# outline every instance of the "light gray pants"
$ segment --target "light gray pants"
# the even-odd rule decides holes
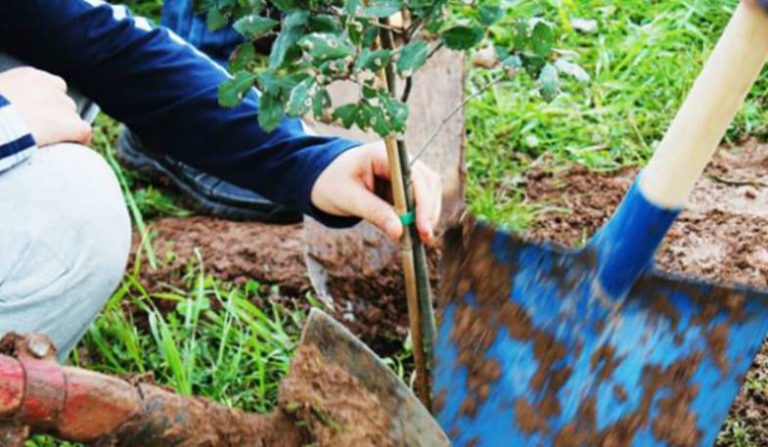
[[[78,144],[58,144],[39,149],[27,160],[0,174],[0,335],[12,331],[22,333],[41,332],[51,337],[59,350],[59,359],[63,360],[76,344],[121,281],[130,248],[130,222],[117,179],[103,157],[91,149]],[[92,120],[94,108],[80,98],[76,98],[84,114]],[[0,56],[0,71],[18,64],[7,58]]]

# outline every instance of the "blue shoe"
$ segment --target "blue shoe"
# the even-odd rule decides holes
[[[287,207],[279,205],[252,191],[241,188],[162,154],[156,154],[145,149],[137,137],[128,129],[122,129],[116,150],[118,158],[125,166],[152,180],[168,180],[188,197],[197,211],[216,217],[233,220],[255,221],[274,224],[287,224],[301,222],[302,214]]]

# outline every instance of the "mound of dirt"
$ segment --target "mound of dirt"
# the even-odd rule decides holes
[[[281,301],[291,306],[309,307],[303,296],[312,289],[304,258],[304,234],[302,225],[269,225],[252,222],[235,222],[200,216],[188,218],[165,218],[150,222],[150,230],[153,235],[152,243],[159,265],[158,269],[152,270],[143,254],[140,272],[140,282],[150,291],[161,291],[169,286],[182,286],[189,263],[197,263],[196,250],[199,254],[207,274],[241,286],[250,280],[259,280],[264,286],[279,285],[280,294],[269,299]],[[330,288],[336,298],[333,315],[380,354],[386,356],[400,351],[408,329],[407,308],[401,270],[398,263],[388,263],[385,267],[364,272],[356,271],[334,277],[330,280]],[[435,273],[438,253],[434,249],[430,253],[431,271]],[[139,251],[140,237],[135,233],[132,251],[134,258]],[[350,251],[341,262],[356,255]]]
[[[196,262],[195,250],[199,250],[206,272],[226,281],[241,285],[250,280],[257,280],[269,284],[279,284],[284,294],[298,296],[311,289],[304,264],[301,225],[278,226],[251,222],[234,222],[205,217],[165,218],[150,222],[150,230],[153,235],[153,245],[160,267],[153,271],[144,257],[141,272],[142,283],[152,291],[171,285],[181,285],[186,268],[190,262]],[[139,237],[135,234],[133,248],[134,255],[139,247]]]
[[[761,288],[768,286],[768,147],[749,140],[743,146],[721,149],[697,185],[686,209],[676,221],[656,256],[657,266],[666,271],[684,274],[720,283],[739,283]],[[610,217],[639,170],[630,168],[608,173],[593,172],[581,167],[556,170],[543,167],[528,175],[526,189],[528,200],[549,205],[548,210],[539,215],[527,235],[536,240],[553,241],[566,246],[577,246],[584,242]],[[768,394],[761,390],[745,386],[731,410],[732,417],[745,422],[753,441],[760,445],[768,445],[768,426],[765,422],[768,411]],[[765,376],[768,364],[765,355],[759,355],[748,375],[747,381]]]
[[[279,395],[279,406],[283,412],[290,415],[304,427],[313,441],[322,446],[336,446],[341,447],[363,445],[375,447],[388,447],[392,445],[388,433],[390,425],[389,415],[385,412],[378,397],[340,366],[325,360],[317,347],[309,344],[301,345],[292,360],[289,374],[281,383]]]

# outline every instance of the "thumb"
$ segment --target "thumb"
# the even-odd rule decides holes
[[[403,227],[401,222],[393,207],[372,192],[361,186],[357,186],[351,193],[352,214],[359,216],[371,223],[380,229],[389,237],[394,240],[398,240],[402,237]]]

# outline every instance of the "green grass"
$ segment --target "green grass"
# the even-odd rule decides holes
[[[595,169],[614,168],[621,165],[641,163],[646,160],[671,121],[728,19],[736,1],[693,0],[681,2],[669,0],[652,2],[633,0],[620,2],[563,0],[549,2],[527,1],[516,2],[515,10],[525,17],[541,14],[556,25],[560,36],[557,46],[563,56],[584,68],[592,79],[586,84],[562,74],[562,94],[550,104],[534,99],[533,84],[523,76],[513,82],[499,85],[472,102],[467,109],[468,137],[468,198],[474,212],[491,220],[519,227],[524,226],[536,208],[525,204],[520,189],[520,180],[531,163],[545,155],[553,158],[556,163],[580,163]],[[761,102],[768,89],[768,77],[763,76],[729,133],[730,138],[743,135],[766,136],[768,118]],[[596,20],[598,25],[598,33],[586,34],[570,30],[573,18]],[[483,83],[482,74],[478,73],[471,77],[470,90]]]
[[[185,287],[154,294],[149,294],[136,279],[134,272],[128,273],[120,289],[113,295],[102,314],[92,326],[71,359],[72,364],[93,370],[120,376],[142,376],[150,374],[155,382],[172,388],[185,395],[205,396],[223,404],[260,413],[270,411],[276,400],[279,380],[286,372],[305,314],[271,302],[261,309],[252,303],[262,298],[262,285],[253,281],[240,288],[217,280],[205,274],[202,258],[198,256],[197,262],[189,268]],[[69,446],[45,437],[39,437],[29,443],[29,447]]]
[[[560,35],[557,46],[561,54],[585,69],[592,79],[584,83],[563,75],[562,94],[549,105],[538,99],[533,83],[525,77],[494,87],[471,102],[466,109],[468,137],[468,198],[473,212],[492,221],[523,229],[540,208],[525,201],[522,186],[526,170],[546,156],[556,163],[580,163],[597,170],[645,162],[663,134],[728,19],[737,0],[673,0],[612,2],[591,0],[514,1],[510,18],[543,16],[557,26]],[[137,266],[131,266],[123,284],[84,339],[72,362],[100,371],[118,374],[142,374],[152,371],[158,383],[168,385],[186,394],[199,394],[230,405],[256,411],[267,411],[274,403],[277,381],[285,372],[304,314],[275,305],[259,308],[252,304],[261,289],[255,282],[240,288],[214,279],[205,273],[200,258],[192,260],[185,287],[150,295],[138,281]],[[147,243],[152,237],[144,222],[151,217],[189,214],[176,200],[113,163],[123,185],[135,226]],[[762,77],[728,134],[729,139],[747,135],[766,137],[768,121],[762,99],[768,91],[768,77]],[[99,118],[93,143],[110,159],[118,125],[106,118]],[[736,446],[753,446],[748,428],[738,421],[729,421],[723,439]],[[135,0],[126,2],[138,12],[158,19],[162,0]],[[586,35],[570,28],[574,18],[597,20],[598,32]],[[487,81],[484,74],[474,70],[469,77],[469,94]],[[48,438],[37,438],[30,446],[46,447],[58,444]],[[390,360],[394,369],[404,375],[404,356]],[[142,245],[149,259],[153,259],[149,243]],[[500,39],[509,27],[499,26]],[[768,382],[749,385],[768,388]]]

